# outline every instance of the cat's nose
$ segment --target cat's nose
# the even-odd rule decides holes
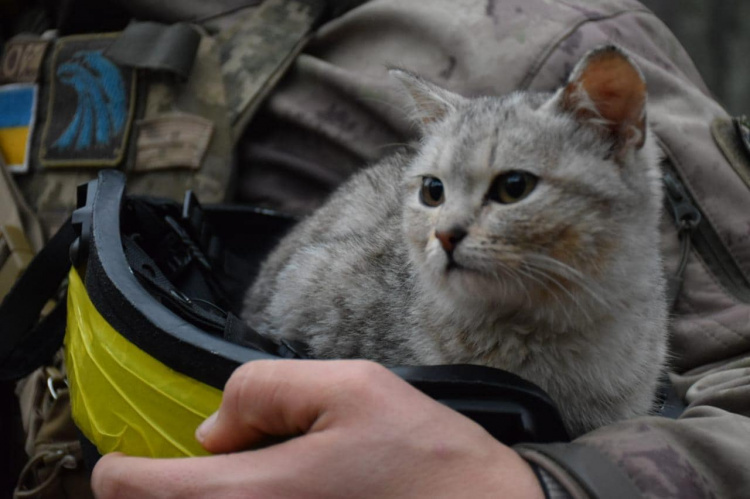
[[[459,227],[455,227],[445,231],[436,231],[435,236],[440,242],[444,250],[450,255],[451,255],[458,244],[467,234],[466,230]]]

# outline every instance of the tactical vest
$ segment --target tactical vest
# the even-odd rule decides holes
[[[125,171],[132,192],[179,200],[187,189],[196,192],[204,202],[224,202],[232,193],[230,188],[234,174],[233,147],[266,94],[273,88],[302,48],[326,9],[323,1],[267,0],[244,7],[194,23],[161,24],[154,22],[131,22],[122,32],[59,36],[53,30],[40,35],[21,34],[6,42],[0,66],[0,150],[18,188],[8,186],[14,196],[0,196],[1,241],[0,255],[0,297],[24,265],[28,255],[64,222],[76,204],[76,186],[94,178],[97,171],[105,167]],[[44,234],[30,222],[32,212],[38,216]],[[4,171],[3,184],[12,183]],[[24,214],[27,223],[22,223],[17,212]]]
[[[77,186],[94,178],[101,169],[118,169],[126,174],[131,192],[178,200],[190,189],[206,202],[215,203],[230,199],[235,171],[234,150],[236,142],[261,103],[278,82],[324,17],[337,15],[360,2],[326,2],[322,0],[220,0],[212,3],[175,1],[154,6],[154,19],[180,22],[133,21],[121,31],[79,34],[69,28],[63,36],[56,29],[35,34],[23,33],[5,41],[0,59],[0,302],[35,255],[66,220],[77,204]],[[59,363],[36,370],[18,389],[29,460],[22,472],[14,497],[90,497],[88,481],[69,408],[64,366]],[[82,10],[94,4],[83,0],[61,2],[62,8]],[[149,11],[150,3],[135,1],[132,8]]]

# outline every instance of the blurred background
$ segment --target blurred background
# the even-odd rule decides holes
[[[690,54],[708,86],[714,93],[719,102],[733,115],[750,114],[750,63],[748,57],[750,53],[750,30],[747,22],[750,18],[750,0],[641,0],[641,2],[657,14],[674,33]]]
[[[647,7],[654,11],[676,35],[692,57],[707,84],[717,98],[732,115],[750,114],[750,66],[747,55],[750,51],[750,30],[745,26],[750,18],[750,0],[639,0]],[[72,19],[96,19],[99,31],[118,30],[130,18],[124,7],[130,0],[0,0],[0,39],[9,36],[21,28],[35,32],[54,23],[53,17]],[[340,4],[358,3],[363,0],[335,0]],[[139,0],[138,4],[159,3],[164,0]],[[69,32],[75,32],[82,27],[68,23]],[[222,0],[231,3],[242,0]],[[41,12],[42,5],[48,13]],[[15,26],[8,25],[12,19]],[[191,0],[191,4],[201,0]]]

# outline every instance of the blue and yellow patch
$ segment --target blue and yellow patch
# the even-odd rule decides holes
[[[63,166],[117,166],[124,156],[135,107],[135,71],[131,68],[118,66],[103,54],[115,39],[116,35],[85,35],[62,38],[58,43],[53,58],[48,111],[40,149],[40,163],[46,167]]]
[[[31,136],[35,119],[37,96],[36,85],[20,84],[0,86],[0,152],[7,167],[13,172],[24,172],[28,170],[28,162]]]

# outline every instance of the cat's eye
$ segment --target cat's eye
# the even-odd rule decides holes
[[[443,203],[444,199],[444,189],[442,181],[434,177],[423,177],[422,186],[420,192],[420,199],[425,206],[435,207]]]
[[[537,177],[530,173],[522,171],[512,171],[498,176],[490,189],[488,197],[492,200],[502,204],[509,204],[517,202],[528,196],[534,189],[537,183]]]

